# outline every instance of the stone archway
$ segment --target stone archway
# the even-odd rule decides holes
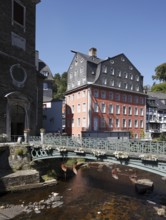
[[[23,131],[25,126],[24,123],[25,125],[25,111],[23,107],[17,104],[16,105],[12,105],[10,110],[11,116],[10,114],[11,122],[11,137],[13,137],[23,135]]]
[[[7,130],[6,132],[9,140],[12,140],[12,136],[16,137],[22,135],[23,135],[24,128],[29,129],[30,125],[29,113],[30,107],[30,102],[26,96],[20,92],[11,92],[5,96],[7,99],[6,122],[7,127],[6,125]]]

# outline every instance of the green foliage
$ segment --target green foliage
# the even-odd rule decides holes
[[[152,86],[151,91],[154,92],[161,92],[166,93],[166,82],[161,83],[157,84],[156,84]]]
[[[159,80],[161,82],[166,82],[166,63],[164,63],[160,65],[155,68],[155,75],[152,76],[152,79],[155,80]]]
[[[85,161],[85,159],[83,158],[71,158],[67,160],[65,164],[67,167],[72,167],[74,164],[79,163],[84,163]]]
[[[15,151],[15,155],[23,156],[27,154],[27,149],[22,147],[16,147]]]
[[[159,141],[166,141],[166,133],[161,133],[159,139]]]
[[[51,169],[52,170],[48,170],[47,173],[48,174],[43,175],[42,178],[45,182],[46,181],[51,180],[56,178],[56,174],[55,170]]]
[[[63,99],[64,97],[64,93],[66,92],[67,84],[67,72],[65,72],[61,75],[58,73],[55,74],[53,78],[53,98],[56,99]]]

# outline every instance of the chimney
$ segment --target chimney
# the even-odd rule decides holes
[[[96,57],[97,55],[97,49],[95,48],[90,48],[89,51],[89,56],[91,56]]]

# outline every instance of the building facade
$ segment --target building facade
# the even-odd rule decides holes
[[[7,134],[9,141],[14,136],[22,135],[24,130],[25,129],[29,129],[34,136],[41,127],[42,117],[42,101],[43,97],[42,92],[43,91],[42,84],[43,79],[40,73],[37,71],[35,63],[35,44],[36,10],[36,5],[40,0],[6,0],[1,4],[0,11],[0,24],[1,28],[0,47],[0,100],[1,98],[0,107],[0,133],[4,133]]]
[[[165,93],[157,92],[148,92],[147,104],[146,119],[146,129],[148,133],[149,133],[151,138],[155,138],[160,136],[160,134],[165,133],[166,133],[166,95]]]
[[[95,48],[91,48],[88,55],[79,52],[73,51],[74,57],[68,69],[68,77],[66,97],[66,130],[68,134],[73,136],[104,137],[109,137],[123,139],[131,137],[136,138],[141,138],[145,131],[146,123],[145,125],[146,100],[146,96],[143,91],[143,77],[140,73],[123,53],[117,56],[103,60],[97,57],[97,51]]]

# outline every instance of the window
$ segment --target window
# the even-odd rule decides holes
[[[82,127],[86,127],[86,119],[87,118],[83,117],[82,122]]]
[[[121,85],[121,82],[119,82],[121,81],[117,82],[117,87],[119,87],[120,89]]]
[[[135,112],[134,110],[135,115],[138,115],[138,109],[139,108],[135,107]]]
[[[119,128],[120,126],[120,120],[118,119],[116,119],[116,128]]]
[[[109,106],[109,113],[112,114],[113,114],[113,105],[111,103]]]
[[[25,26],[25,7],[21,4],[15,0],[13,2],[13,21],[22,26]]]
[[[125,87],[123,88],[128,89],[128,85],[125,81],[124,86]]]
[[[120,77],[121,77],[121,71],[119,69],[117,72],[117,76]]]
[[[126,128],[126,119],[123,119],[123,128]]]
[[[111,75],[114,75],[114,68],[112,67],[111,66],[110,71]]]
[[[86,112],[86,103],[83,103],[82,110],[82,112]]]
[[[80,118],[78,118],[77,121],[77,127],[80,127]]]
[[[95,89],[94,92],[94,97],[97,98],[98,98],[99,95],[98,90]]]
[[[98,112],[99,110],[98,103],[94,103],[94,112]]]
[[[114,86],[115,84],[114,80],[110,80],[110,86]]]
[[[129,87],[130,90],[133,90],[133,84],[130,84]]]
[[[102,70],[103,73],[107,73],[107,66],[103,65]]]
[[[74,119],[72,119],[72,127],[74,127]]]
[[[143,125],[143,120],[140,120],[140,128],[141,128],[145,127]]]
[[[113,119],[111,118],[109,118],[109,128],[113,128]]]
[[[139,91],[139,85],[136,85],[136,91]]]
[[[116,101],[120,101],[120,94],[116,93],[115,98]]]
[[[48,90],[48,84],[47,83],[43,83],[43,88],[44,90]]]
[[[143,116],[143,108],[140,108],[140,115]]]
[[[135,120],[134,122],[135,128],[138,128],[138,120]]]
[[[102,113],[106,113],[106,104],[102,103],[101,106],[101,111]]]
[[[132,115],[132,107],[130,105],[128,108],[128,115]]]
[[[113,92],[109,92],[109,99],[112,100],[113,100]]]
[[[133,74],[131,74],[130,77],[131,80],[133,80]]]
[[[136,96],[134,97],[134,101],[137,105],[138,103],[138,99],[139,101],[138,96]]]
[[[77,106],[77,112],[80,112],[81,111],[81,107],[79,103]]]
[[[123,106],[123,115],[126,115],[126,106]]]
[[[108,78],[104,77],[102,79],[102,84],[105,85],[107,84],[107,79]]]
[[[135,78],[137,82],[138,80],[139,82],[139,76],[137,74]]]
[[[142,97],[140,97],[140,104],[144,104],[144,98]]]
[[[105,120],[104,118],[101,118],[101,127],[104,128],[105,128],[106,125]]]
[[[127,99],[126,95],[122,95],[122,101],[125,102],[127,101]]]
[[[116,105],[116,114],[120,114],[120,106],[118,105]]]
[[[72,113],[74,113],[74,105],[72,105]]]
[[[124,78],[128,78],[128,75],[125,71],[124,74]]]
[[[128,121],[128,127],[131,128],[132,126],[132,120],[130,118]]]
[[[132,103],[132,96],[130,94],[128,97],[128,102],[131,103]]]
[[[101,91],[101,98],[104,99],[106,98],[106,92],[105,91]]]

